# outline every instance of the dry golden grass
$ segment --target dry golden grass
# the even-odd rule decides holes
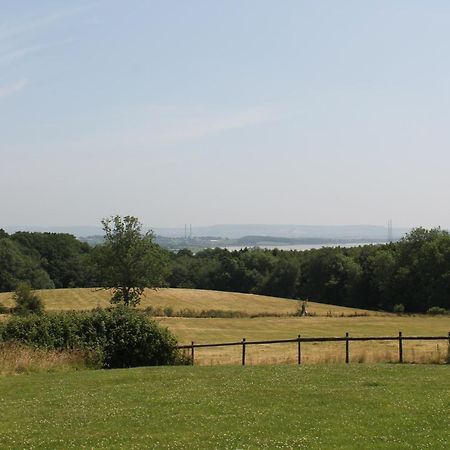
[[[59,351],[34,348],[8,343],[4,343],[0,345],[0,375],[7,375],[34,372],[64,371],[69,370],[86,368],[88,356],[85,352],[72,350]]]
[[[159,318],[159,322],[169,328],[178,338],[180,343],[188,344],[192,341],[200,343],[238,342],[244,337],[249,341],[256,340],[267,340],[295,338],[299,333],[304,337],[345,336],[345,332],[349,332],[351,336],[398,336],[398,332],[402,331],[404,336],[447,335],[450,330],[450,317],[408,316],[390,315],[383,317],[378,316],[358,317],[298,317],[238,319],[200,319],[178,318]],[[380,362],[398,360],[398,343],[393,341],[375,341],[371,342],[350,342],[350,362]],[[297,362],[297,343],[247,346],[246,357],[248,364],[262,364],[290,362]],[[404,362],[443,362],[447,357],[447,341],[404,341]],[[302,359],[304,363],[345,362],[345,342],[336,343],[302,343]],[[238,364],[241,360],[241,346],[235,347],[219,347],[196,349],[196,363],[208,365],[223,364]]]
[[[180,343],[211,343],[239,341],[244,337],[248,340],[268,340],[293,338],[300,334],[305,337],[332,336],[344,336],[347,331],[353,336],[396,336],[400,330],[405,335],[446,335],[450,330],[450,316],[400,316],[310,302],[309,311],[317,316],[303,317],[268,317],[223,319],[164,317],[157,319],[176,335]],[[176,311],[186,308],[196,311],[212,309],[242,312],[248,314],[293,314],[297,309],[300,302],[284,299],[248,294],[186,289],[147,290],[141,305],[142,309],[149,306],[164,308],[169,307]],[[83,289],[40,290],[46,310],[82,310],[109,306],[109,293],[103,290]],[[351,342],[351,362],[397,361],[398,357],[398,344],[394,342]],[[297,361],[296,344],[247,346],[247,363],[252,364],[293,362]],[[447,356],[447,342],[417,341],[405,341],[404,346],[404,361],[433,362],[443,361]],[[304,363],[325,362],[343,362],[345,357],[344,343],[304,343],[302,352]],[[196,362],[200,364],[235,364],[240,362],[241,347],[219,347],[196,350]],[[11,293],[0,294],[0,302],[12,307]]]
[[[164,308],[169,307],[176,311],[187,308],[196,311],[212,309],[243,312],[250,315],[263,313],[270,314],[294,314],[300,305],[298,301],[260,295],[190,289],[163,288],[156,290],[147,289],[139,307],[144,308],[150,306]],[[104,290],[92,289],[72,288],[74,289],[57,289],[36,291],[42,297],[46,310],[86,310],[98,307],[109,307],[110,292]],[[308,309],[310,313],[320,315],[330,314],[335,315],[368,314],[375,315],[380,313],[353,308],[349,308],[318,303],[308,302]],[[0,303],[9,307],[13,306],[12,293],[0,293]]]
[[[246,346],[246,365],[289,364],[297,364],[297,344],[281,344],[276,346],[267,345],[261,346]],[[395,343],[385,342],[384,348],[376,346],[368,348],[360,343],[351,343],[350,348],[350,363],[375,363],[398,362],[398,348]],[[332,345],[325,343],[316,344],[308,343],[302,343],[302,364],[335,363],[341,364],[345,363],[345,350],[344,343]],[[410,348],[404,349],[403,361],[407,363],[440,364],[449,362],[448,345],[441,343],[418,348],[414,342]],[[226,365],[241,364],[242,353],[242,346],[210,349],[195,349],[195,365]]]

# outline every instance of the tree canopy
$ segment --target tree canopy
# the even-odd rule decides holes
[[[122,303],[128,306],[136,306],[139,302],[145,288],[155,288],[163,285],[165,273],[165,261],[164,254],[159,247],[153,241],[153,232],[142,233],[142,225],[136,217],[130,216],[116,216],[103,219],[102,223],[105,234],[105,242],[96,248],[96,259],[98,271],[104,288],[113,290],[111,303]]]
[[[113,302],[131,305],[137,304],[145,288],[164,286],[253,293],[299,299],[308,299],[326,303],[372,309],[393,310],[395,305],[403,305],[406,312],[425,312],[434,307],[450,310],[450,233],[440,229],[415,229],[398,242],[382,245],[367,245],[350,248],[339,247],[302,251],[265,250],[256,248],[233,251],[218,248],[199,251],[195,253],[184,249],[175,254],[154,244],[152,232],[142,233],[142,226],[137,218],[115,216],[104,220],[105,239],[102,245],[90,247],[70,235],[51,233],[16,233],[10,235],[0,230],[0,291],[12,291],[22,282],[26,282],[34,289],[60,287],[106,287],[114,290]]]

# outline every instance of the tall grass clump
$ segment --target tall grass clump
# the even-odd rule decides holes
[[[108,309],[98,309],[88,312],[74,312],[47,314],[41,315],[16,316],[0,325],[0,342],[13,342],[31,347],[53,350],[78,350],[97,351],[101,356],[102,366],[106,368],[119,368],[140,366],[173,364],[180,361],[176,347],[176,339],[168,330],[138,311],[127,307],[116,307]]]
[[[0,343],[0,375],[9,375],[25,373],[62,371],[73,370],[79,370],[89,368],[100,368],[101,366],[97,353],[84,350],[54,350],[50,349],[26,346],[18,343],[11,342],[9,343]]]

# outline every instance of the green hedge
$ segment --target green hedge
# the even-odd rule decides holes
[[[149,319],[141,312],[125,307],[118,307],[104,310],[99,309],[88,312],[74,312],[14,317],[0,325],[0,341],[20,343],[50,349],[81,349],[98,350],[101,354],[104,367],[111,368],[133,367],[138,366],[174,364],[179,359],[176,347],[176,339],[167,329],[160,326],[154,321]]]

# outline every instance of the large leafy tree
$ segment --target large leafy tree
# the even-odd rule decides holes
[[[142,233],[142,225],[136,217],[130,216],[116,216],[103,219],[102,223],[105,234],[105,242],[100,246],[96,248],[96,257],[100,278],[105,289],[112,289],[113,293],[110,303],[122,303],[129,307],[138,305],[145,288],[155,288],[163,285],[166,265],[166,258],[162,249],[153,242],[153,232]]]
[[[18,232],[10,237],[15,242],[19,243],[21,247],[29,255],[40,261],[40,265],[49,275],[56,288],[77,287],[85,287],[93,285],[88,261],[90,250],[89,245],[80,241],[74,236],[69,234],[57,233]]]
[[[0,291],[10,291],[16,289],[19,283],[24,281],[29,283],[32,287],[38,289],[53,288],[54,286],[47,273],[40,265],[39,258],[26,253],[26,249],[22,248],[18,243],[8,238],[0,238]]]

